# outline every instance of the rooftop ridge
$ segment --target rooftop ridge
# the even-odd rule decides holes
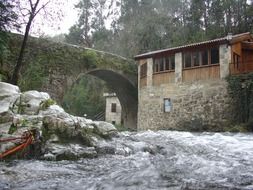
[[[133,58],[138,59],[145,57],[150,57],[152,55],[166,52],[171,51],[175,51],[177,50],[186,48],[191,47],[207,44],[218,42],[223,42],[225,43],[230,41],[236,38],[246,35],[250,35],[250,32],[247,32],[243,33],[234,35],[228,34],[227,36],[219,38],[208,40],[200,42],[192,43],[175,47],[168,48],[159,50],[157,50],[145,53],[137,55]]]

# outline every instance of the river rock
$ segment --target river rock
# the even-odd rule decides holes
[[[94,133],[95,133],[105,138],[110,138],[118,134],[116,133],[118,132],[114,125],[111,125],[113,124],[107,122],[99,121],[100,122],[95,122],[94,129]]]
[[[41,104],[45,101],[49,100],[50,98],[49,94],[43,92],[33,91],[28,91],[23,93],[22,93],[19,100],[15,103],[15,107],[14,112],[21,114],[32,115],[37,115],[41,108]]]
[[[20,94],[20,90],[19,87],[8,83],[2,82],[0,82],[0,100],[1,100],[9,96],[17,95]]]
[[[13,119],[12,118],[13,115],[11,109],[12,108],[14,103],[16,100],[20,95],[20,90],[18,87],[11,84],[6,83],[2,82],[0,82],[0,123],[4,123],[8,122]]]
[[[43,119],[43,131],[46,131],[45,136],[49,136],[50,135],[55,134],[59,137],[59,141],[66,143],[67,142],[77,142],[87,146],[94,146],[95,143],[96,145],[96,141],[94,141],[94,138],[91,138],[96,134],[93,134],[93,126],[86,125],[85,127],[81,127],[81,123],[77,123],[73,120],[69,118],[62,119],[54,116],[45,116]],[[49,137],[44,137],[47,138]]]
[[[82,158],[92,158],[97,157],[97,153],[94,147],[85,147],[79,144],[56,144],[52,143],[48,145],[47,152],[42,158],[42,159],[51,160],[58,160],[56,161],[63,160],[76,160]]]
[[[16,137],[20,137],[29,130],[35,129],[36,133],[36,141],[27,148],[26,153],[29,153],[27,158],[42,156],[45,152],[44,159],[53,160],[72,159],[76,159],[84,157],[92,158],[98,155],[97,151],[101,154],[113,154],[115,151],[115,146],[110,146],[110,144],[103,144],[103,139],[110,139],[117,134],[117,129],[112,124],[104,122],[97,122],[81,117],[76,117],[65,112],[64,109],[57,105],[54,102],[47,93],[34,91],[29,91],[22,93],[20,93],[19,87],[5,83],[0,82],[0,138]],[[0,149],[1,154],[4,151],[21,143],[19,142],[2,143]],[[19,156],[23,156],[20,153]]]

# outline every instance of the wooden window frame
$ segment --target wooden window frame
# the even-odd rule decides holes
[[[238,70],[239,68],[240,60],[241,56],[238,54],[234,52],[233,53],[233,63],[235,68],[235,65]]]
[[[183,60],[183,70],[187,70],[190,69],[206,67],[215,66],[219,65],[220,63],[215,63],[211,64],[211,49],[217,49],[218,51],[218,56],[220,57],[219,47],[213,47],[205,49],[200,50],[202,49],[195,51],[187,51],[183,52],[182,56]],[[193,55],[196,53],[198,53],[199,59],[199,66],[194,66],[193,58],[194,60]],[[191,60],[190,67],[186,67],[186,61],[185,56],[186,54],[190,54]],[[203,65],[203,60],[202,58],[203,54],[201,53],[205,52],[206,51],[208,55],[207,54],[208,64]],[[220,58],[219,61],[220,62]]]
[[[156,74],[168,72],[174,72],[175,70],[175,55],[173,54],[174,55],[165,56],[157,58],[154,58],[153,65],[153,74]],[[169,60],[169,69],[165,69],[167,68],[166,65],[167,62],[165,61]],[[163,69],[162,71],[160,67],[161,61],[162,59]],[[174,63],[174,69],[171,68],[173,68],[172,65],[173,61]],[[174,59],[174,61],[171,60]]]

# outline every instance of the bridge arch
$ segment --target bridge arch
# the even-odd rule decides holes
[[[49,40],[38,38],[30,37],[27,44],[26,55],[24,58],[24,63],[26,63],[22,69],[21,74],[23,79],[30,80],[30,76],[28,70],[32,70],[34,65],[40,74],[39,79],[40,85],[38,88],[37,84],[29,83],[25,84],[28,89],[38,89],[49,93],[52,98],[57,101],[57,103],[62,104],[64,95],[81,76],[89,74],[101,79],[104,80],[109,88],[116,92],[122,106],[124,125],[129,128],[137,128],[137,107],[138,103],[137,76],[137,67],[134,61],[115,54],[65,43],[57,43]],[[12,34],[9,40],[10,51],[12,55],[17,55],[20,46],[22,42],[23,36],[16,34]],[[11,73],[13,67],[8,64],[11,63],[15,63],[14,56],[5,56],[9,58],[0,65],[0,70],[6,71],[6,73]]]
[[[137,129],[137,117],[138,95],[137,88],[134,83],[130,80],[129,81],[128,77],[121,73],[114,70],[108,69],[94,69],[80,74],[77,78],[76,82],[78,82],[83,76],[87,75],[91,75],[105,81],[109,89],[116,93],[122,107],[122,118],[124,122],[124,126],[130,129]]]

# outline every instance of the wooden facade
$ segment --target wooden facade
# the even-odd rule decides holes
[[[220,65],[218,64],[216,65],[206,66],[194,68],[188,69],[184,69],[183,72],[183,82],[191,82],[199,80],[216,79],[220,78]]]
[[[232,75],[237,74],[248,73],[253,71],[253,42],[249,41],[241,41],[243,42],[238,42],[232,45],[231,51],[232,59],[231,63],[230,64],[230,74]]]
[[[158,85],[169,83],[174,83],[175,81],[175,72],[173,71],[169,72],[155,73],[153,75],[153,85],[157,86]]]
[[[221,64],[229,64],[229,69],[228,74],[232,75],[253,72],[253,39],[250,33],[246,33],[233,36],[229,36],[222,38],[188,45],[151,52],[139,55],[134,58],[139,61],[140,71],[140,79],[139,84],[140,88],[147,86],[147,64],[147,58],[152,59],[153,65],[152,86],[158,86],[164,84],[175,83],[178,73],[175,75],[175,69],[179,63],[180,65],[181,78],[180,81],[185,82],[191,82],[201,80],[206,80],[224,78],[224,72],[227,76],[224,66],[221,68]],[[176,54],[180,53],[181,58],[179,62],[175,60]]]

